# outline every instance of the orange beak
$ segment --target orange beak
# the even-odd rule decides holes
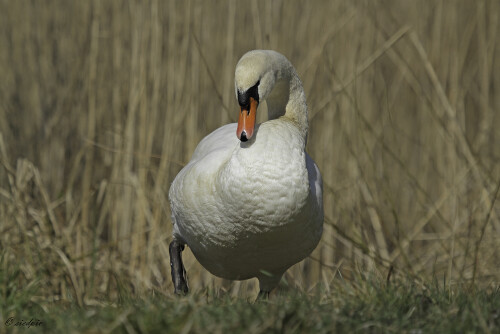
[[[250,106],[248,109],[244,107],[240,107],[240,112],[237,129],[237,138],[244,142],[250,139],[253,135],[256,119],[256,112],[258,105],[258,101],[251,97],[250,98]]]

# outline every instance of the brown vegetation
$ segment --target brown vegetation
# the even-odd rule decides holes
[[[289,283],[306,289],[317,282],[328,282],[337,275],[348,277],[356,270],[375,270],[386,274],[392,264],[395,273],[458,282],[487,284],[500,281],[500,113],[499,1],[204,1],[137,1],[0,1],[0,243],[4,266],[18,262],[27,283],[38,279],[45,297],[89,303],[106,295],[112,299],[122,286],[137,292],[154,291],[171,294],[168,251],[171,226],[167,194],[170,182],[190,157],[198,142],[208,133],[227,122],[236,122],[237,108],[233,85],[234,68],[239,57],[252,48],[274,49],[286,55],[297,68],[308,97],[310,128],[307,149],[319,166],[324,178],[325,227],[322,242],[309,259],[291,269],[286,277]],[[192,289],[222,284],[207,272],[186,251],[186,264]],[[224,284],[233,293],[245,295],[257,287],[251,282]],[[260,110],[260,122],[267,114]]]

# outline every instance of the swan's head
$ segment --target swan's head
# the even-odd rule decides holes
[[[283,72],[285,65],[290,64],[284,56],[274,51],[264,50],[255,50],[246,53],[239,61],[236,67],[235,74],[235,89],[240,109],[237,131],[237,137],[242,141],[247,141],[253,136],[256,119],[256,113],[258,105],[268,97]]]

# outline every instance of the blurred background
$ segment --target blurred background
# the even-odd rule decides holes
[[[307,95],[310,125],[307,150],[320,167],[324,182],[325,223],[322,241],[310,257],[286,273],[283,285],[305,290],[338,278],[348,279],[359,272],[372,271],[384,277],[392,269],[393,275],[408,275],[418,280],[439,280],[447,283],[496,284],[500,281],[500,114],[499,1],[262,1],[9,1],[0,2],[0,266],[20,265],[22,284],[40,284],[45,298],[90,303],[95,300],[121,297],[121,292],[172,294],[168,249],[171,238],[170,210],[167,195],[171,180],[189,160],[198,142],[217,127],[237,120],[238,109],[234,92],[234,69],[239,58],[249,49],[273,49],[284,54],[296,67]],[[240,296],[253,295],[257,290],[256,281],[225,282],[204,271],[187,248],[184,254],[191,290],[213,288]],[[267,115],[264,103],[259,114],[261,122]]]

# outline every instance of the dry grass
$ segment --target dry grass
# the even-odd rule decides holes
[[[296,67],[304,83],[310,111],[309,153],[317,162],[324,177],[325,230],[322,242],[309,259],[291,269],[285,277],[290,285],[305,289],[318,282],[328,283],[337,275],[350,278],[353,271],[370,270],[386,273],[392,265],[397,273],[425,279],[435,276],[453,283],[487,284],[500,282],[500,149],[500,94],[499,1],[246,1],[227,2],[183,1],[92,1],[0,1],[0,246],[4,257],[3,266],[19,262],[24,283],[39,279],[45,299],[77,301],[81,306],[103,298],[115,298],[123,288],[139,293],[152,290],[171,294],[167,246],[172,232],[167,194],[170,182],[190,157],[200,139],[219,126],[237,119],[233,85],[234,64],[248,49],[269,48],[284,53]],[[249,295],[255,291],[255,281],[226,283],[208,274],[186,251],[186,263],[192,289],[222,285],[234,295]]]

